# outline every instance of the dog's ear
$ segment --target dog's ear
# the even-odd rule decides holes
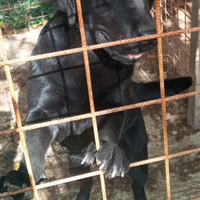
[[[149,0],[150,7],[149,5],[150,10],[151,10],[154,4],[154,0]]]
[[[52,4],[59,10],[65,13],[66,14],[68,18],[68,22],[71,27],[75,22],[76,18],[76,7],[75,0],[51,0]]]

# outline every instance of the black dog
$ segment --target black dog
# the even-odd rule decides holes
[[[144,185],[147,179],[148,170],[146,165],[129,169],[129,163],[147,159],[147,136],[140,108],[103,116],[97,118],[101,148],[96,152],[93,135],[93,129],[91,119],[87,119],[39,129],[27,131],[25,135],[34,176],[36,183],[45,178],[45,155],[51,143],[55,139],[70,152],[69,163],[69,169],[72,175],[89,172],[89,165],[96,159],[99,164],[99,168],[105,171],[107,177],[112,178],[118,175],[122,176],[128,171],[133,181],[133,191],[136,200],[146,200]],[[28,103],[27,124],[31,124],[64,117],[78,115],[90,112],[83,57],[82,52],[69,55],[39,60],[31,62],[28,83]],[[132,104],[161,97],[160,92],[159,82],[145,83],[147,84],[131,82],[132,66],[141,57],[144,52],[152,50],[156,45],[156,40],[142,41],[88,52],[89,56],[95,107],[96,111]],[[82,5],[87,41],[88,45],[148,35],[156,33],[156,25],[150,14],[150,10],[153,5],[153,0],[125,0],[121,1],[111,0],[83,0]],[[79,28],[74,0],[52,0],[52,2],[59,10],[43,29],[40,35],[36,46],[31,55],[35,55],[80,47],[81,41]],[[24,160],[22,160],[18,171],[11,171],[1,179],[1,192],[7,191],[9,186],[16,185],[20,188],[24,182],[29,185],[27,173]],[[166,91],[166,96],[177,94],[191,86],[191,77],[165,81]],[[91,177],[80,181],[81,187],[77,200],[88,200],[92,183]],[[12,197],[16,200],[24,199],[23,193]]]

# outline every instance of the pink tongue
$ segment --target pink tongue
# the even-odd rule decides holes
[[[128,54],[128,56],[134,59],[140,58],[142,56],[142,52],[141,54]]]

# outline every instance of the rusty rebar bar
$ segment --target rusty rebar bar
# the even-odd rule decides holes
[[[91,76],[89,62],[88,54],[87,49],[87,45],[85,33],[83,18],[82,11],[81,2],[80,0],[76,0],[76,3],[78,15],[79,24],[81,37],[83,52],[84,60],[86,76],[88,91],[89,100],[91,113],[92,115],[92,121],[94,134],[94,138],[97,151],[98,150],[100,149],[100,144],[98,130],[97,124],[97,120],[95,114],[95,110],[93,94]],[[105,183],[105,179],[103,173],[103,171],[101,171],[100,176],[100,180],[101,184],[102,194],[103,200],[107,200],[106,190]]]
[[[108,114],[110,114],[123,111],[141,107],[143,107],[156,104],[160,104],[164,101],[168,102],[169,101],[177,100],[193,96],[198,95],[200,95],[200,91],[197,91],[193,92],[166,97],[163,99],[158,99],[144,102],[135,104],[131,104],[126,106],[123,106],[105,110],[97,111],[93,114],[96,116],[100,116]],[[76,116],[63,118],[61,119],[38,123],[31,125],[24,126],[21,128],[17,128],[9,130],[4,131],[0,131],[0,136],[12,134],[20,131],[24,131],[36,129],[54,125],[61,124],[68,122],[85,119],[93,117],[92,116],[91,112],[86,114],[78,115]]]
[[[8,65],[6,65],[5,67],[4,65],[5,72],[9,87],[9,91],[11,96],[12,103],[14,110],[16,121],[18,128],[22,128],[22,124],[20,115],[17,102],[15,95],[14,87],[13,84],[10,69]],[[23,151],[28,173],[33,191],[35,199],[38,200],[39,200],[38,194],[37,191],[34,186],[35,186],[35,183],[31,166],[27,148],[25,140],[25,136],[23,131],[19,131],[20,140],[22,144]],[[4,45],[2,33],[1,28],[0,29],[0,47],[2,55],[3,61],[6,61],[7,59],[6,53]]]
[[[162,38],[160,37],[161,38],[157,38],[158,54],[159,69],[160,81],[160,87],[161,99],[164,99],[165,97],[164,77],[163,62],[162,43]],[[168,141],[167,128],[166,109],[166,101],[164,101],[161,103],[162,113],[163,130],[164,140],[164,148],[165,156],[167,156],[169,155],[168,148]],[[167,189],[167,196],[168,200],[171,200],[171,195],[170,180],[169,163],[169,159],[166,159],[165,162],[166,183]],[[162,30],[161,29],[161,22],[160,18],[161,14],[160,0],[156,0],[155,2],[156,12],[156,17],[157,33],[160,34],[161,34]]]
[[[9,65],[26,62],[30,61],[43,59],[53,57],[59,56],[76,53],[81,52],[85,51],[83,50],[91,50],[103,48],[130,43],[147,40],[159,38],[167,37],[175,35],[181,35],[179,34],[189,33],[193,32],[200,31],[200,27],[195,27],[191,28],[182,30],[172,31],[165,33],[156,34],[152,35],[139,37],[135,38],[121,40],[105,43],[87,46],[86,49],[84,49],[81,47],[72,49],[49,53],[34,56],[24,57],[26,58],[12,59],[7,61],[1,62],[0,63],[0,67],[7,65]]]
[[[149,159],[137,162],[135,162],[130,164],[130,167],[134,167],[143,165],[150,164],[157,162],[163,161],[166,159],[171,159],[187,155],[200,152],[200,148],[196,148],[196,149],[189,150],[172,154],[171,154],[168,156],[162,156]],[[78,180],[85,178],[96,176],[101,174],[101,171],[95,171],[93,172],[92,172],[80,175],[62,179],[55,181],[53,181],[48,183],[44,183],[40,185],[39,185],[34,186],[38,189],[41,189],[58,185],[58,184],[62,184]],[[0,198],[6,196],[20,193],[28,191],[30,191],[33,189],[30,187],[28,188],[22,189],[15,192],[8,192],[0,194]]]

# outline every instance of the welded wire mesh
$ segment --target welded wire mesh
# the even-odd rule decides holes
[[[169,1],[165,0],[162,0],[161,8],[162,16],[162,26],[163,32],[165,32],[186,29],[191,28],[192,16],[191,18],[192,10],[192,1],[190,0],[173,0]],[[190,33],[185,33],[185,34],[168,37],[163,39],[163,46],[164,58],[171,63],[174,68],[175,73],[179,75],[184,76],[188,74],[189,70],[190,47],[191,35]]]
[[[173,54],[175,57],[171,60],[176,69],[176,59],[182,62],[180,50],[184,52],[185,57],[188,57],[188,47],[187,45],[190,41],[190,33],[196,31],[200,31],[200,27],[191,28],[186,24],[191,18],[187,11],[188,6],[192,2],[188,1],[173,1],[175,0],[167,1],[163,1],[155,0],[155,8],[156,12],[155,15],[157,27],[157,34],[150,36],[146,36],[138,38],[135,38],[95,45],[87,46],[86,41],[83,21],[80,0],[76,0],[80,28],[82,41],[82,47],[75,49],[41,55],[22,58],[23,59],[8,60],[5,51],[2,32],[0,29],[0,46],[3,60],[0,62],[0,66],[4,67],[8,83],[17,122],[17,128],[10,130],[0,132],[0,136],[17,132],[19,132],[25,158],[31,182],[31,187],[27,188],[11,193],[11,192],[0,194],[0,198],[9,195],[27,191],[33,190],[35,199],[39,199],[37,190],[56,185],[82,179],[87,177],[100,176],[101,178],[102,196],[104,200],[108,199],[106,193],[105,183],[102,171],[97,171],[52,182],[39,185],[35,185],[32,171],[26,145],[24,137],[24,131],[72,121],[81,119],[92,118],[96,147],[98,151],[100,146],[99,144],[98,129],[96,121],[96,117],[99,116],[121,111],[156,104],[161,104],[162,110],[164,145],[164,156],[162,156],[130,164],[131,167],[162,161],[165,161],[166,182],[167,188],[167,199],[171,200],[170,183],[170,178],[169,159],[173,158],[198,152],[200,152],[200,148],[198,148],[173,154],[169,154],[168,145],[168,138],[166,114],[166,102],[200,94],[200,91],[192,92],[165,98],[163,61],[163,42],[164,44],[164,51],[171,52],[172,44],[176,40],[176,36],[183,36],[183,40],[181,44],[177,42],[179,54],[173,50]],[[83,52],[84,56],[85,68],[88,88],[91,112],[90,113],[72,117],[65,118],[48,122],[39,123],[34,125],[22,126],[18,105],[16,99],[11,75],[9,65],[17,63],[63,55],[71,54],[77,52]],[[158,52],[159,68],[161,92],[161,99],[115,108],[96,112],[95,110],[92,89],[88,56],[87,51],[89,50],[133,42],[156,38],[158,41]],[[177,12],[183,12],[185,19],[184,23],[180,25],[180,21],[172,18],[171,13],[176,11]],[[12,9],[9,5],[3,9],[10,12]],[[173,40],[169,38],[173,36]],[[24,12],[28,14],[28,11]],[[30,23],[30,20],[26,23]],[[180,26],[184,25],[184,27]]]
[[[17,33],[23,31],[25,31],[36,28],[37,26],[42,25],[49,19],[53,17],[55,10],[54,6],[49,2],[51,1],[37,0],[2,0],[0,3],[0,22],[2,29],[3,32],[8,34],[13,33]]]

